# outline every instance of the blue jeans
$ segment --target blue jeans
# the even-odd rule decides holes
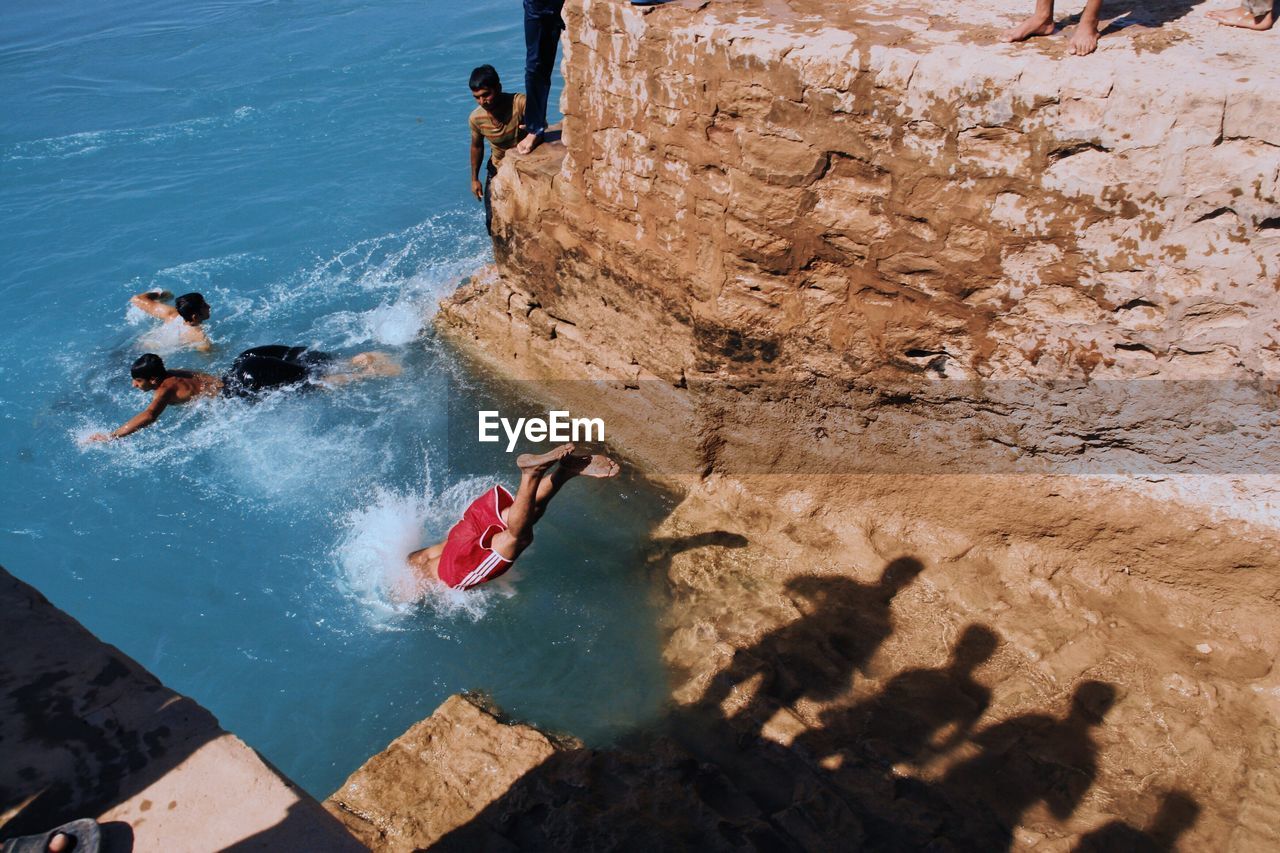
[[[564,0],[524,0],[524,21],[526,48],[525,80],[526,98],[525,122],[527,132],[531,134],[544,134],[547,126],[547,105],[560,33],[565,27],[560,15]]]
[[[493,177],[497,174],[497,170],[491,159],[487,162],[483,190],[483,202],[485,214],[485,218],[486,232],[492,237],[492,214],[490,184]]]

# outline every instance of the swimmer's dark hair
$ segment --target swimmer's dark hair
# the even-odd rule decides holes
[[[175,308],[179,314],[185,321],[190,322],[195,319],[205,310],[210,308],[201,293],[193,292],[179,296],[175,300]]]
[[[501,85],[498,73],[492,65],[484,64],[472,70],[469,80],[469,88],[473,91],[484,89],[490,89],[496,92],[501,92]]]
[[[136,359],[130,370],[131,378],[142,380],[162,380],[169,374],[160,356],[153,353],[146,353]]]

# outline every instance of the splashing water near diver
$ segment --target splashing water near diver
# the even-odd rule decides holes
[[[344,532],[332,555],[340,571],[340,580],[348,594],[356,600],[377,626],[392,627],[399,618],[425,607],[439,618],[450,620],[460,618],[476,621],[483,617],[496,599],[512,597],[515,593],[511,575],[483,590],[465,591],[450,589],[442,583],[424,581],[410,569],[404,558],[425,540],[441,540],[475,495],[488,487],[486,479],[469,477],[437,493],[429,476],[425,476],[422,491],[412,492],[374,488],[370,503],[348,512],[339,524]]]

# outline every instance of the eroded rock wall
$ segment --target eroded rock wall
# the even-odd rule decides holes
[[[483,273],[444,305],[436,325],[486,364],[577,411],[605,417],[620,448],[690,488],[657,559],[674,592],[668,649],[679,706],[782,749],[814,771],[813,784],[861,807],[868,846],[894,849],[876,813],[912,829],[911,843],[975,841],[1057,851],[1139,832],[1193,849],[1267,850],[1277,842],[1277,610],[1275,428],[1280,271],[1280,104],[1267,42],[1243,41],[1177,2],[1144,4],[1087,60],[1067,56],[1060,39],[1003,47],[993,36],[1012,14],[985,0],[966,6],[964,24],[891,3],[675,2],[648,13],[604,0],[570,1],[566,10],[564,141],[505,163],[495,187],[497,270]],[[981,706],[971,725],[918,719],[932,677]],[[946,664],[976,632],[990,632],[999,648],[964,680]],[[821,824],[825,807],[764,803],[772,827]],[[913,581],[877,599],[876,582],[903,559],[919,563]],[[840,637],[845,624],[867,627],[871,641]],[[964,825],[956,815],[991,813],[990,826]]]
[[[579,238],[590,233],[604,271],[662,296],[671,318],[691,330],[700,351],[726,359],[748,354],[825,371],[882,372],[930,363],[944,376],[1280,377],[1280,200],[1280,97],[1264,45],[1248,71],[1225,64],[1207,44],[1174,44],[1159,52],[1118,48],[1086,63],[1031,46],[1000,49],[957,27],[907,32],[918,24],[901,4],[705,3],[646,16],[597,0],[570,6],[565,105],[568,146],[558,191]],[[686,348],[672,360],[653,352],[649,358],[672,374],[689,366]],[[752,341],[745,351],[724,345],[734,335]]]
[[[1280,512],[1272,482],[1280,466],[1276,429],[1280,297],[1279,106],[1263,50],[1222,61],[1213,31],[1156,43],[1134,35],[1087,64],[1045,48],[980,45],[985,30],[933,27],[888,4],[819,12],[814,4],[680,4],[651,15],[602,2],[570,4],[564,159],[512,165],[498,187],[498,256],[543,336],[558,334],[584,343],[583,371],[689,384],[751,375],[779,383],[756,405],[803,411],[808,432],[832,437],[827,453],[872,460],[879,471],[901,465],[911,472],[1049,472],[1146,477],[1148,492],[1274,525]],[[777,470],[804,469],[804,461],[778,460]]]

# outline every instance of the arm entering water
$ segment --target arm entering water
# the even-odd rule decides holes
[[[142,311],[158,319],[166,321],[180,317],[176,308],[164,302],[173,295],[163,290],[152,290],[134,295],[130,300],[130,304]]]
[[[110,433],[96,433],[88,437],[87,441],[96,442],[104,442],[127,436],[154,423],[171,402],[172,388],[166,383],[156,390],[151,402],[146,409],[136,415],[120,427]]]

